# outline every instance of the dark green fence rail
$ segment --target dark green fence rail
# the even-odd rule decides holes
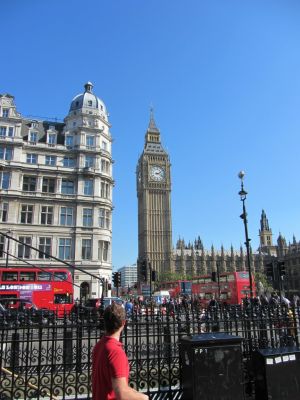
[[[130,385],[149,394],[152,400],[182,399],[181,365],[179,355],[179,341],[181,336],[217,331],[224,332],[242,337],[243,363],[245,378],[245,392],[249,399],[254,396],[254,372],[252,366],[252,356],[256,349],[298,346],[299,342],[299,308],[249,306],[245,308],[238,307],[216,308],[204,311],[200,308],[188,306],[186,308],[168,309],[152,309],[136,311],[129,317],[122,335],[122,340],[130,362]],[[61,400],[74,399],[91,399],[91,358],[93,347],[103,334],[103,322],[97,314],[80,313],[71,317],[33,320],[28,315],[21,313],[13,316],[1,315],[0,326],[0,400],[21,399],[57,399]]]

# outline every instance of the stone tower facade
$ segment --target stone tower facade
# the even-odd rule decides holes
[[[269,223],[264,210],[262,210],[262,212],[260,222],[260,228],[259,232],[260,240],[260,247],[271,246],[273,245],[272,240],[272,231],[269,227]]]
[[[156,271],[158,278],[160,274],[171,270],[172,244],[171,201],[171,185],[170,162],[168,155],[161,145],[160,132],[155,123],[152,111],[151,112],[149,125],[146,131],[144,149],[139,159],[136,172],[136,177],[138,204],[138,272],[140,277],[140,268],[143,261],[150,263],[152,270]]]

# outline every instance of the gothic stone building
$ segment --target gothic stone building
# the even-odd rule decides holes
[[[138,270],[139,280],[143,279],[142,268],[143,261],[147,261],[147,271],[149,283],[150,264],[152,270],[156,270],[157,279],[165,273],[173,273],[188,277],[211,273],[217,271],[217,265],[220,272],[248,270],[246,249],[242,247],[238,250],[231,248],[227,251],[222,247],[218,251],[212,245],[210,249],[205,249],[200,237],[192,244],[186,244],[182,238],[178,240],[175,248],[172,247],[171,206],[171,168],[169,156],[163,148],[161,143],[160,134],[151,111],[150,122],[145,137],[144,149],[138,161],[136,174],[138,205]],[[267,263],[285,260],[286,270],[286,275],[284,279],[284,289],[292,294],[300,290],[300,244],[294,239],[292,244],[287,245],[285,240],[280,233],[276,245],[273,244],[273,237],[265,211],[263,209],[261,216],[259,233],[260,241],[259,248],[254,252],[250,249],[250,260],[252,271],[265,273]]]
[[[13,96],[6,94],[0,95],[0,161],[1,165],[0,180],[1,205],[0,220],[0,230],[19,240],[20,243],[0,237],[0,265],[25,265],[23,260],[38,266],[63,267],[60,262],[48,258],[43,254],[21,244],[25,243],[72,264],[100,278],[110,279],[112,266],[111,261],[111,238],[112,190],[113,184],[111,147],[112,141],[106,106],[92,91],[93,86],[89,81],[84,87],[84,92],[74,97],[71,103],[69,111],[63,122],[41,120],[23,117],[16,109]],[[102,288],[98,280],[80,271],[74,271],[75,298],[81,296],[100,296]],[[5,251],[10,254],[7,259]]]
[[[209,274],[217,270],[217,263],[220,272],[237,271],[248,270],[246,253],[242,246],[238,252],[231,247],[227,252],[222,246],[220,250],[215,250],[213,245],[209,250],[205,249],[199,236],[193,243],[186,244],[184,239],[179,239],[173,252],[173,271],[181,275],[186,276]],[[260,241],[260,245],[256,252],[250,252],[250,261],[253,272],[266,272],[266,264],[273,262],[276,268],[277,261],[284,261],[285,265],[286,274],[283,279],[283,288],[286,294],[291,298],[295,294],[300,295],[300,242],[297,242],[294,236],[293,242],[288,244],[283,236],[279,234],[276,245],[273,244],[273,236],[272,231],[269,227],[269,223],[264,210],[262,210],[259,233]],[[276,288],[276,283],[272,285]]]

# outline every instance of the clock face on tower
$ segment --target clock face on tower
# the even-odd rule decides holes
[[[157,181],[159,182],[164,180],[165,178],[165,172],[164,168],[163,168],[159,166],[154,165],[150,167],[150,176],[151,180]]]

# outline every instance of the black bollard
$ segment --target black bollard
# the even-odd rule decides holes
[[[19,359],[20,343],[20,339],[19,341],[20,336],[19,333],[12,333],[11,352],[11,363],[10,365],[11,371],[17,372],[19,365]]]
[[[164,356],[167,358],[171,357],[171,337],[170,328],[169,326],[165,326],[164,329]]]
[[[73,355],[72,348],[72,330],[66,329],[65,331],[64,329],[63,346],[63,358],[64,368],[67,370],[73,369],[72,368]]]

